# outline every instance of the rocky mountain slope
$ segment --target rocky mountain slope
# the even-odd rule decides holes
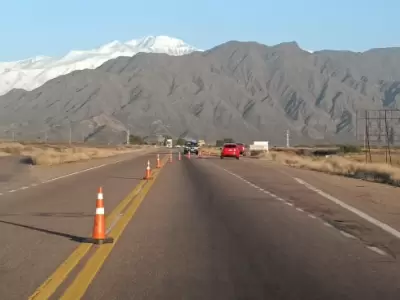
[[[76,71],[52,80],[33,91],[14,90],[0,98],[0,132],[11,129],[26,138],[41,136],[45,130],[50,138],[66,138],[71,123],[73,139],[82,139],[113,142],[122,142],[127,128],[132,133],[140,135],[170,134],[176,137],[185,136],[213,141],[219,138],[228,137],[247,142],[257,139],[268,139],[274,144],[285,144],[285,129],[290,129],[293,143],[306,143],[312,141],[354,141],[355,115],[357,109],[389,107],[397,109],[400,99],[400,48],[375,49],[362,53],[339,51],[322,51],[310,53],[301,49],[295,42],[285,43],[270,47],[256,43],[231,41],[206,51],[180,56],[140,53],[132,57],[121,57],[108,61],[95,70]]]
[[[151,53],[165,53],[171,55],[184,55],[198,50],[181,40],[166,36],[148,36],[135,40],[131,40],[127,42],[114,41],[97,48],[89,50],[79,51],[74,50],[62,57],[58,58],[43,56],[39,56],[18,61],[8,62],[0,62],[0,95],[4,94],[14,88],[21,88],[27,90],[31,90],[40,86],[49,80],[76,70],[91,69],[96,68],[108,60],[121,56],[132,56],[140,52]]]

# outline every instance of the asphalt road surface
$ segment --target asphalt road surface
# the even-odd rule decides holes
[[[165,164],[148,188],[143,201],[125,212],[127,224],[122,234],[114,244],[95,248],[88,255],[96,256],[101,249],[110,249],[110,254],[99,259],[95,268],[88,268],[83,261],[74,275],[87,273],[88,288],[77,285],[83,292],[83,299],[306,299],[400,299],[400,266],[395,257],[382,255],[369,250],[363,242],[351,239],[290,203],[281,200],[299,197],[299,187],[294,180],[277,183],[278,174],[275,168],[258,168],[256,172],[245,160],[185,159]],[[111,210],[139,183],[143,173],[143,167],[149,156],[141,156],[131,161],[112,165],[0,198],[0,231],[2,235],[0,254],[0,293],[2,299],[27,299],[68,256],[80,243],[78,237],[88,235],[92,226],[95,194],[98,186],[103,185],[107,210]],[[52,297],[59,299],[68,287],[73,286],[74,278],[69,278]],[[303,191],[300,197],[319,197]],[[130,211],[133,217],[128,219]]]
[[[79,238],[90,236],[93,224],[93,218],[98,188],[103,187],[106,214],[111,211],[139,182],[144,175],[147,159],[154,159],[154,154],[139,156],[131,160],[109,165],[104,167],[51,182],[45,183],[12,193],[5,193],[0,196],[0,291],[1,299],[27,299],[30,295],[78,245]]]

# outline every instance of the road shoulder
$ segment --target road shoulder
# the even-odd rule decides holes
[[[389,226],[395,230],[400,231],[400,223],[398,217],[400,213],[400,207],[396,200],[397,188],[370,182],[312,171],[292,168],[273,162],[244,159],[238,164],[226,164],[227,167],[257,184],[284,198],[346,234],[359,239],[368,246],[380,248],[395,258],[400,254],[400,239],[376,226],[367,220],[358,216],[329,199],[330,195],[348,205]],[[314,189],[307,188],[307,184],[311,185]],[[328,197],[322,196],[325,192]],[[316,192],[317,189],[323,193]]]

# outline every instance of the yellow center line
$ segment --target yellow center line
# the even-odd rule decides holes
[[[32,300],[45,300],[49,298],[65,280],[72,271],[83,258],[91,248],[93,244],[81,244],[71,254],[46,280],[40,287],[36,289],[32,295],[27,299]],[[132,200],[136,199],[135,196],[140,195],[141,191],[145,191],[144,187],[149,186],[149,188],[161,169],[155,169],[152,173],[154,179],[151,181],[141,181],[128,196],[124,198],[112,212],[106,218],[106,228],[109,228],[110,225],[114,223],[116,219],[125,208]],[[166,155],[162,160],[161,168],[163,167],[168,158]],[[112,230],[110,234],[111,236],[118,224],[117,223]],[[122,216],[119,223],[123,220]]]
[[[110,236],[114,237],[114,243],[110,244],[106,244],[98,248],[96,252],[92,255],[84,267],[60,299],[63,300],[77,300],[82,298],[86,291],[98,272],[113,249],[125,228],[133,217],[145,197],[154,183],[155,178],[144,187],[142,193],[140,193],[130,205],[121,219],[112,230]]]

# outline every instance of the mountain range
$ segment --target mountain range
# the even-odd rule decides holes
[[[96,68],[108,60],[121,56],[132,56],[140,52],[161,53],[165,53],[171,55],[181,55],[190,53],[199,50],[178,39],[166,36],[149,36],[124,42],[113,41],[94,49],[78,51],[74,50],[59,58],[44,56],[38,56],[22,60],[9,62],[0,62],[0,96],[15,88],[30,90],[37,88],[49,80],[76,70],[91,69]]]
[[[137,135],[148,136],[167,134],[178,137],[202,138],[209,142],[228,137],[238,141],[269,140],[273,144],[281,145],[286,143],[286,129],[290,130],[292,143],[328,142],[355,142],[356,111],[364,109],[388,108],[397,109],[400,101],[400,48],[372,49],[362,53],[326,50],[311,53],[300,48],[295,41],[269,46],[253,42],[230,41],[205,51],[197,51],[191,46],[187,54],[177,52],[173,55],[162,53],[141,53],[113,58],[94,69],[78,70],[55,78],[31,91],[15,89],[0,98],[0,133],[9,134],[10,129],[23,139],[43,138],[45,132],[49,139],[66,139],[71,126],[74,140],[119,143],[123,141],[127,130]]]

